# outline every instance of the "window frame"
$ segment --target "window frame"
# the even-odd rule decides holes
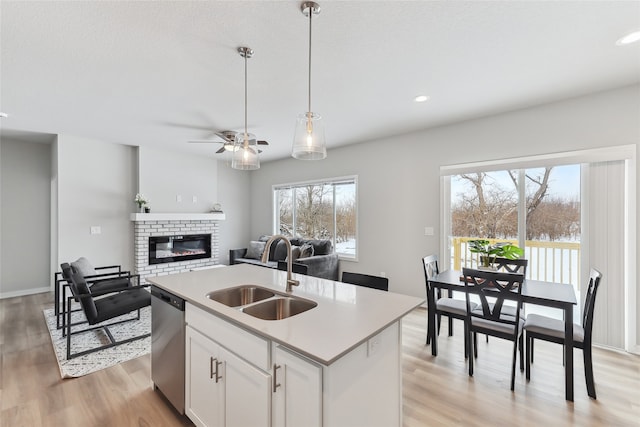
[[[279,202],[277,191],[290,188],[304,187],[310,185],[333,185],[332,203],[334,232],[331,240],[335,251],[338,255],[339,259],[358,262],[359,244],[359,222],[358,175],[348,175],[346,176],[334,177],[284,183],[277,184],[273,184],[271,192],[272,196],[272,216],[273,220],[272,225],[272,231],[275,235],[279,233],[279,223],[280,219]],[[337,217],[336,213],[335,194],[335,185],[341,183],[352,183],[355,187],[355,193],[354,197],[355,201],[355,249],[353,255],[338,252],[336,244]],[[295,225],[295,216],[296,206],[295,199],[292,199],[292,214]]]

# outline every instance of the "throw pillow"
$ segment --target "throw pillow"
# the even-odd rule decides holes
[[[284,240],[278,240],[276,245],[271,247],[271,251],[270,255],[274,256],[270,256],[271,260],[278,261],[285,260],[287,256],[287,246]]]
[[[79,273],[84,277],[95,275],[99,274],[87,259],[82,257],[77,260],[71,263],[71,267],[72,267],[74,272]]]
[[[312,245],[304,243],[300,248],[300,254],[299,258],[305,258],[310,257],[314,255],[314,249]]]
[[[245,258],[256,259],[260,259],[264,251],[265,247],[265,242],[255,241],[250,241],[245,257]]]
[[[300,257],[301,253],[301,248],[298,246],[292,246],[292,262],[294,262]],[[284,260],[287,261],[287,259]]]
[[[331,240],[311,240],[307,242],[312,245],[314,249],[314,255],[325,255],[333,253],[333,249]]]

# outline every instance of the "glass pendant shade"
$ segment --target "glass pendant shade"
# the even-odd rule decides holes
[[[258,154],[257,137],[253,134],[240,132],[236,134],[234,146],[232,152],[232,162],[231,166],[233,169],[244,170],[254,170],[259,169],[260,165]]]
[[[292,157],[302,160],[321,160],[327,157],[323,122],[321,116],[311,112],[302,114],[297,117],[292,153]]]

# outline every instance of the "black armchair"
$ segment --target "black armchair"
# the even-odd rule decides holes
[[[151,304],[151,294],[144,288],[150,285],[138,286],[127,286],[100,291],[91,292],[85,278],[79,273],[73,273],[69,286],[73,295],[68,297],[69,306],[73,299],[78,300],[89,324],[98,326],[72,331],[71,310],[67,310],[66,314],[67,320],[65,324],[67,343],[67,359],[73,358],[150,336],[150,332],[130,338],[118,341],[113,336],[109,330],[110,326],[134,320],[140,320],[140,310]],[[72,336],[103,328],[110,342],[101,346],[78,352],[72,354]],[[132,312],[137,310],[137,316],[104,324],[98,324]]]
[[[72,274],[78,273],[83,276],[92,292],[97,292],[117,288],[129,286],[136,279],[139,285],[139,275],[132,275],[129,271],[125,271],[118,265],[95,267],[90,266],[85,258],[81,258],[73,263],[61,263],[61,272],[56,272],[54,276],[55,284],[54,291],[55,295],[54,308],[57,329],[63,329],[63,337],[67,309],[71,310],[71,306],[67,306],[67,290],[70,286]]]

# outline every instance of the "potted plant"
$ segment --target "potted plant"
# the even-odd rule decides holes
[[[142,193],[137,193],[134,199],[134,201],[138,206],[139,213],[140,212],[144,212],[144,208],[145,206],[148,202]]]
[[[476,239],[468,241],[468,243],[470,252],[480,254],[480,258],[481,266],[485,268],[490,268],[496,258],[518,259],[524,254],[524,250],[513,244],[506,242],[500,242],[492,243],[488,240],[484,239]]]

